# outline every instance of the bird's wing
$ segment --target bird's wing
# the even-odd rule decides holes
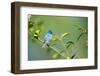
[[[50,41],[52,38],[52,34],[47,34],[44,39],[47,41]]]

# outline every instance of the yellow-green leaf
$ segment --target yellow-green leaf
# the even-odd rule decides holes
[[[59,36],[58,35],[54,35],[52,41],[58,41],[59,40]]]
[[[67,57],[67,59],[70,59],[70,57]]]
[[[68,33],[70,32],[66,32],[62,34],[61,37],[62,38],[70,34]]]
[[[37,31],[35,33],[39,34],[40,32],[40,30],[36,30]]]
[[[57,53],[56,53],[54,54],[53,54],[52,58],[55,59],[59,58],[61,56]]]

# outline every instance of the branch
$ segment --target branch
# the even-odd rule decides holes
[[[57,48],[50,46],[49,45],[50,50],[51,48],[52,50],[65,58],[67,58],[67,57],[59,52]],[[38,39],[41,43],[45,42],[39,38]]]

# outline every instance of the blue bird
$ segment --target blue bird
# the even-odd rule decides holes
[[[44,39],[44,43],[42,47],[42,48],[46,48],[50,46],[49,45],[51,41],[53,36],[53,33],[50,29],[45,36]]]

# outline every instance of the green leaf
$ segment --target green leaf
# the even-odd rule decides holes
[[[70,57],[67,57],[67,59],[70,59]]]
[[[74,25],[75,27],[83,33],[87,33],[87,32],[86,28],[83,27],[78,25]]]
[[[69,41],[64,45],[68,48],[75,43],[73,41]]]
[[[76,51],[71,57],[71,59],[74,59],[76,57],[77,53]]]
[[[83,28],[78,28],[78,30],[83,31]]]
[[[41,26],[44,22],[43,21],[40,21],[36,23],[38,24],[36,25]]]
[[[52,39],[52,41],[58,41],[59,40],[59,36],[58,35],[54,35]]]
[[[40,30],[36,30],[34,34],[34,38],[38,39],[40,32]]]
[[[66,32],[62,34],[61,37],[62,38],[63,38],[69,35],[69,32]]]
[[[73,25],[79,30],[83,30],[84,28],[82,26],[78,25]]]
[[[30,21],[28,23],[28,29],[32,28],[34,24],[32,23],[34,22]]]
[[[55,59],[60,58],[61,55],[57,53],[56,53],[52,55],[52,58]]]
[[[34,32],[37,33],[39,35],[40,34],[40,30],[39,29]]]
[[[78,36],[77,41],[85,34],[83,33],[82,33]]]
[[[71,57],[71,59],[74,59],[76,55],[77,54],[73,54]]]
[[[54,46],[52,45],[56,45],[59,40],[59,36],[58,35],[54,35],[50,44],[50,45]]]

